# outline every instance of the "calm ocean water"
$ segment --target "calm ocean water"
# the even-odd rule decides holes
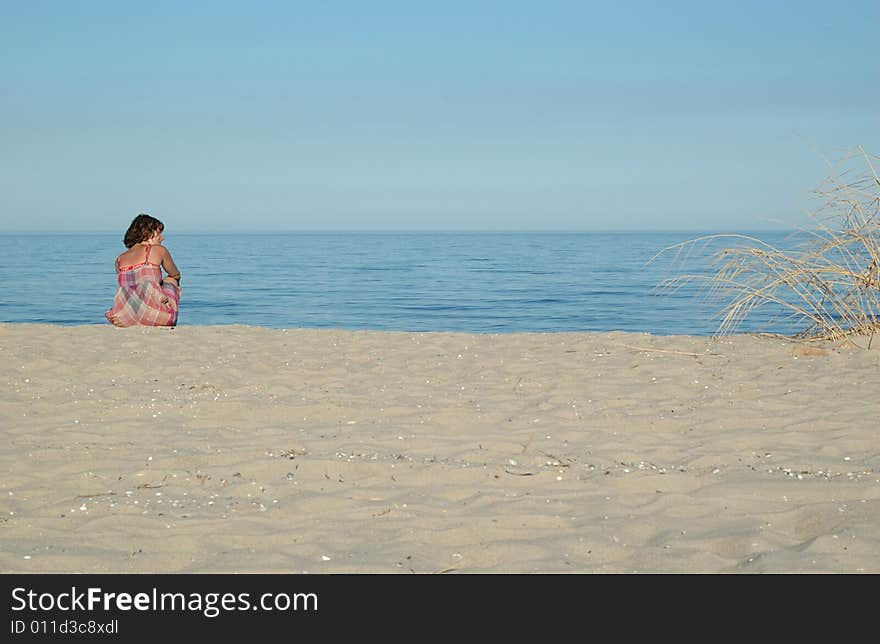
[[[698,235],[679,233],[352,233],[252,235],[176,235],[169,231],[165,243],[183,273],[180,325],[245,324],[281,328],[297,327],[418,331],[514,332],[599,331],[620,330],[661,334],[711,334],[716,328],[716,304],[709,304],[697,288],[657,292],[658,282],[672,275],[670,261],[646,262],[660,250]],[[120,235],[0,235],[0,321],[71,325],[105,323],[103,313],[111,304],[116,287],[112,262],[123,248]],[[793,332],[791,327],[771,321],[775,311],[759,312],[741,330]],[[712,266],[706,257],[691,258],[686,271],[707,273]],[[758,233],[765,241],[778,242],[786,233]]]

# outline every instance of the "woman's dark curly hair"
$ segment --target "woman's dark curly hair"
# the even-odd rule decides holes
[[[126,248],[130,248],[134,245],[148,240],[157,232],[164,231],[164,225],[161,221],[146,214],[139,214],[133,220],[125,234],[124,239],[124,244]]]

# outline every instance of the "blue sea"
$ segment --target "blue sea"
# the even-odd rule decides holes
[[[711,251],[692,256],[683,267],[673,263],[674,252],[649,262],[657,252],[701,234],[690,233],[330,233],[212,235],[174,234],[169,231],[164,242],[183,273],[180,325],[244,324],[278,328],[322,328],[416,331],[459,331],[483,333],[601,331],[619,330],[663,335],[678,334],[711,335],[716,329],[719,304],[707,301],[701,288],[693,286],[674,291],[656,288],[664,279],[683,272],[709,275],[713,269]],[[106,323],[102,314],[111,304],[115,292],[114,259],[125,248],[119,235],[0,235],[0,321],[77,325]],[[792,324],[773,320],[780,312],[760,309],[740,330],[793,333]],[[789,233],[755,233],[765,240],[776,244]]]

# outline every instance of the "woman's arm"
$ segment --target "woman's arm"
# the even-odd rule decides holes
[[[160,263],[167,273],[167,278],[174,279],[179,282],[180,278],[180,272],[178,268],[171,257],[170,253],[166,248],[162,247],[162,255]]]

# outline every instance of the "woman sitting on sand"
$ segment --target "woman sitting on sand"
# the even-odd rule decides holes
[[[105,313],[105,317],[115,326],[126,327],[137,325],[160,326],[175,326],[177,322],[180,291],[180,273],[167,249],[162,245],[164,225],[158,220],[146,214],[139,214],[132,222],[124,236],[124,244],[128,250],[119,255],[116,260],[116,269],[118,285],[112,308]],[[168,275],[162,280],[162,268]]]

